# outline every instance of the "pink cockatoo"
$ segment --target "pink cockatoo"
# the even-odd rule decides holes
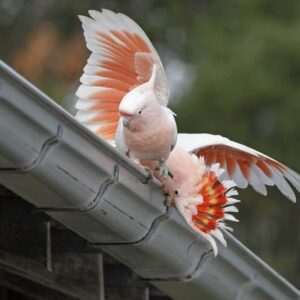
[[[138,160],[143,159],[159,161],[160,173],[166,176],[168,172],[165,162],[176,143],[177,137],[177,128],[173,112],[165,106],[168,104],[169,93],[167,79],[160,59],[155,49],[144,32],[133,20],[122,14],[103,9],[102,12],[94,11],[89,11],[90,17],[80,16],[88,49],[92,52],[84,69],[84,73],[80,80],[82,84],[76,94],[79,98],[76,104],[78,111],[76,115],[77,119],[100,137],[116,144],[117,148],[130,157]]]
[[[219,168],[220,164],[216,163],[209,166],[206,165],[203,157],[198,158],[195,154],[191,154],[177,146],[171,153],[166,164],[173,176],[171,177],[162,177],[157,170],[157,162],[149,161],[140,161],[143,165],[148,167],[153,172],[154,176],[162,182],[170,204],[176,207],[189,226],[207,240],[209,241],[216,257],[218,250],[214,237],[218,240],[225,246],[227,245],[226,241],[221,230],[227,230],[232,231],[231,227],[227,226],[226,221],[238,221],[231,213],[239,212],[234,204],[240,201],[232,197],[238,194],[235,188],[236,184],[231,180],[221,180],[221,175],[225,170]]]

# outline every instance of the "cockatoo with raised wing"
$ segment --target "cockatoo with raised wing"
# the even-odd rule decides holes
[[[117,148],[130,157],[138,160],[143,159],[159,161],[159,166],[160,173],[166,176],[168,172],[165,162],[176,143],[177,137],[177,129],[173,112],[167,108],[169,93],[167,79],[160,59],[155,49],[142,29],[130,18],[122,14],[103,9],[102,12],[94,11],[89,11],[90,17],[80,16],[88,49],[92,52],[84,69],[84,73],[80,80],[82,84],[77,91],[78,100],[76,104],[77,111],[76,118],[87,127],[102,138],[116,144]]]

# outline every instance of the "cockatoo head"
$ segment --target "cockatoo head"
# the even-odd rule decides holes
[[[157,70],[156,65],[154,65],[151,77],[149,81],[133,89],[125,95],[120,103],[119,108],[119,113],[122,118],[123,123],[124,127],[128,127],[130,122],[135,121],[142,121],[143,117],[147,116],[155,110],[155,108],[159,107],[160,105],[157,100],[155,92],[155,82]]]
[[[156,101],[154,97],[155,97],[154,92],[149,89],[144,89],[141,85],[131,91],[125,95],[120,104],[119,109],[119,114],[123,119],[123,123],[126,128],[131,120],[143,117],[145,113],[149,112],[149,111],[153,105],[151,102]]]

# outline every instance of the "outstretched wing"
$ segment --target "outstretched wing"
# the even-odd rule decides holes
[[[279,162],[251,148],[232,141],[219,135],[201,134],[178,134],[177,146],[196,154],[198,157],[203,156],[207,165],[211,165],[214,163],[220,163],[220,166],[226,170],[225,178],[234,180],[238,187],[245,188],[250,184],[259,193],[264,195],[268,194],[265,186],[271,186],[276,185],[281,192],[289,199],[294,202],[296,201],[295,195],[287,180],[300,192],[300,175],[286,166]]]
[[[163,105],[167,105],[168,99],[168,86],[166,76],[159,57],[156,51],[148,38],[141,28],[132,20],[128,17],[122,14],[103,9],[102,12],[94,11],[88,11],[91,17],[80,16],[88,49],[92,52],[84,69],[84,73],[80,79],[81,84],[76,94],[79,98],[76,104],[78,111],[76,117],[78,120],[99,136],[110,141],[114,140],[116,130],[119,118],[118,110],[119,104],[125,94],[134,88],[146,82],[150,79],[152,73],[153,65],[157,65],[157,81],[155,84],[155,90],[159,102]]]

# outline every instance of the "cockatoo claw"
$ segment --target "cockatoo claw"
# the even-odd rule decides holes
[[[166,199],[164,203],[167,207],[171,207],[174,206],[173,201],[173,199],[169,196],[171,195],[167,195]]]
[[[168,176],[172,177],[171,178],[172,180],[174,176],[173,175],[169,170],[168,172]]]
[[[169,170],[164,161],[160,161],[159,164],[158,168],[157,169],[159,172],[159,176],[162,177],[166,178],[167,176],[171,176],[169,177],[173,178],[173,175]]]
[[[153,175],[151,170],[149,169],[151,168],[145,167],[144,168],[145,170],[148,174],[146,178],[142,180],[143,185],[144,184],[147,184],[149,181],[153,179]]]

